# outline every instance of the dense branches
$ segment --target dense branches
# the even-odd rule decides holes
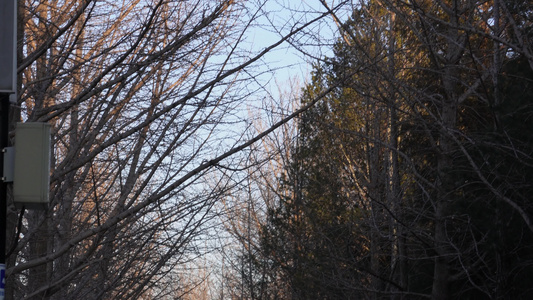
[[[262,17],[275,26],[266,4],[252,1],[72,1],[19,1],[18,102],[12,111],[12,121],[47,122],[53,125],[53,151],[49,210],[27,212],[21,220],[19,241],[13,225],[9,228],[8,299],[144,299],[230,297],[257,299],[392,299],[519,298],[531,293],[533,232],[532,206],[528,197],[532,192],[533,158],[531,111],[533,76],[532,7],[529,1],[404,1],[316,2],[321,11],[306,10],[301,18],[290,15],[280,27],[267,28],[279,38],[261,50],[251,51],[246,39]],[[261,81],[263,59],[275,48],[287,44],[315,61],[311,82],[280,98],[295,99],[265,109],[267,122],[257,125],[257,111],[245,114],[245,102],[268,89]],[[310,28],[327,15],[341,34],[332,47],[331,57],[315,57],[306,47],[324,38]],[[206,259],[218,254],[223,258],[216,272]],[[9,224],[16,224],[16,211],[10,206]],[[341,12],[350,11],[350,17],[344,21]],[[183,272],[198,267],[195,276]],[[221,237],[222,225],[230,237]],[[219,272],[218,282],[210,275]]]
[[[315,68],[315,75],[300,99],[304,103],[324,89],[335,87],[325,99],[301,116],[298,131],[298,142],[294,144],[281,189],[279,204],[272,207],[263,231],[265,256],[283,263],[277,268],[290,284],[293,299],[326,298],[426,298],[439,299],[462,298],[519,298],[531,291],[523,282],[532,275],[530,250],[533,236],[530,218],[532,211],[527,197],[533,186],[525,180],[531,172],[533,152],[529,122],[531,96],[527,87],[531,86],[532,74],[529,39],[532,7],[527,2],[429,1],[365,1],[354,7],[351,19],[340,25],[342,37],[335,46],[335,56]],[[519,124],[511,115],[521,118]]]
[[[120,1],[19,1],[18,63],[19,85],[17,109],[14,114],[14,121],[51,123],[53,127],[53,155],[49,209],[45,212],[33,211],[26,213],[21,237],[8,260],[8,298],[93,299],[133,299],[147,296],[159,298],[186,293],[186,288],[175,283],[185,279],[176,267],[201,254],[197,239],[209,230],[205,225],[216,216],[212,206],[232,185],[233,171],[221,165],[227,158],[242,151],[274,129],[270,128],[256,138],[242,139],[246,128],[227,130],[231,126],[244,123],[242,105],[261,86],[253,87],[249,82],[258,82],[255,69],[262,58],[273,49],[301,32],[307,25],[320,19],[321,15],[306,23],[293,23],[291,29],[265,48],[252,53],[241,44],[262,9],[240,1]]]

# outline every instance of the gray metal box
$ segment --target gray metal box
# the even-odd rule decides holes
[[[20,208],[24,205],[27,209],[44,209],[48,208],[49,196],[50,168],[50,132],[51,126],[46,123],[18,123],[16,128],[15,137],[15,167],[13,183],[13,193],[15,205]]]

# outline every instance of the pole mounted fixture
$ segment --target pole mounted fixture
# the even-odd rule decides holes
[[[0,0],[0,93],[7,93],[11,94],[16,92],[16,15],[17,17],[16,8],[16,0]]]
[[[49,200],[50,168],[50,135],[51,125],[47,123],[18,123],[15,132],[13,194],[14,202],[17,208],[38,209],[47,209]]]

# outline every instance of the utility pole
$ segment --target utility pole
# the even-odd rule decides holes
[[[10,96],[16,93],[16,20],[17,13],[16,0],[0,0],[0,149],[3,153],[8,145]],[[4,180],[4,157],[0,154],[0,171],[2,175],[0,182],[0,281],[0,300],[5,300],[6,251],[7,203],[7,184]]]
[[[0,229],[0,292],[0,300],[4,300],[5,295],[6,253],[6,242],[7,236],[6,232],[7,228],[7,184],[4,180],[0,180],[0,216],[1,220]],[[10,105],[8,93],[1,93],[0,96],[0,149],[4,149],[8,146],[9,122],[9,107]],[[4,160],[2,155],[0,158],[0,170],[4,171]]]

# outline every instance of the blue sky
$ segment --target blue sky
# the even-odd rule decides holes
[[[265,3],[263,10],[267,13],[258,20],[262,27],[255,28],[250,38],[255,49],[262,49],[270,45],[275,42],[280,38],[280,34],[286,33],[290,30],[289,26],[296,23],[301,24],[316,17],[325,10],[318,0],[303,1],[271,0]],[[282,84],[288,80],[295,77],[303,84],[306,80],[311,70],[311,63],[315,61],[314,57],[309,56],[298,50],[288,43],[285,43],[268,55],[265,59],[270,67],[274,71],[276,84]],[[328,16],[310,27],[305,35],[300,35],[296,41],[302,49],[309,54],[318,57],[331,56],[331,46],[329,46],[335,38],[337,34],[337,28],[331,17]],[[277,28],[282,30],[278,33],[271,28]]]

